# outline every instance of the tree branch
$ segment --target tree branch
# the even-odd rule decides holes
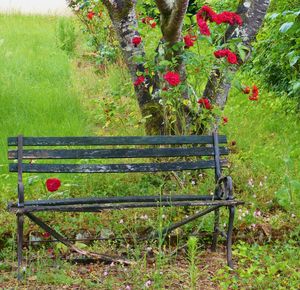
[[[156,3],[161,14],[161,27],[163,35],[165,40],[171,44],[171,45],[179,41],[181,37],[181,30],[184,17],[188,6],[189,0],[168,0],[170,1],[162,0],[156,0]]]
[[[155,1],[157,6],[159,10],[162,14],[169,14],[173,11],[172,10],[175,0],[168,0],[170,1],[162,0],[157,0]]]

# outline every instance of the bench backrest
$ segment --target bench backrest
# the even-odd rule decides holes
[[[221,167],[226,165],[226,160],[220,158],[220,155],[228,155],[228,148],[218,145],[227,143],[226,136],[219,136],[215,133],[211,135],[171,136],[139,136],[117,137],[8,137],[8,147],[17,146],[17,149],[10,149],[7,157],[11,160],[17,159],[19,163],[9,163],[9,172],[18,172],[22,174],[24,172],[67,173],[104,173],[137,172],[178,171],[214,168],[216,172],[216,177],[220,176]],[[86,159],[108,159],[157,158],[176,157],[176,161],[143,163],[139,162],[127,164],[122,163],[106,164],[94,164]],[[82,159],[86,160],[85,164],[72,164],[68,163],[64,164],[52,162],[59,159]],[[186,161],[187,157],[202,157],[204,156],[213,156],[214,159]],[[27,160],[40,160],[47,159],[54,159],[48,163],[32,163]],[[120,148],[120,146],[127,146],[127,148]],[[136,148],[131,148],[133,144]],[[184,161],[178,161],[179,158]]]

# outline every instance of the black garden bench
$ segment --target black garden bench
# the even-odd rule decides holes
[[[17,238],[18,272],[20,278],[20,269],[22,264],[23,231],[24,215],[49,233],[56,239],[73,249],[78,251],[72,242],[57,232],[36,216],[35,212],[48,211],[73,212],[100,212],[105,210],[154,207],[205,206],[206,208],[164,229],[162,233],[167,234],[173,230],[195,219],[211,212],[215,213],[214,228],[212,242],[212,250],[216,251],[217,239],[220,234],[226,238],[227,262],[229,266],[233,268],[231,246],[235,207],[244,202],[235,200],[232,193],[232,180],[230,176],[222,176],[221,168],[227,165],[227,160],[220,157],[228,154],[228,150],[225,145],[227,141],[225,136],[218,135],[215,130],[212,135],[172,136],[149,136],[139,137],[135,136],[121,137],[25,137],[21,136],[8,138],[8,158],[17,162],[9,164],[9,172],[18,172],[18,199],[16,203],[9,203],[8,210],[16,214],[17,218]],[[205,169],[215,169],[215,190],[214,195],[207,194],[140,196],[69,198],[65,199],[37,200],[25,200],[23,180],[23,173],[117,173],[179,171],[190,170],[202,170]],[[103,164],[95,164],[90,160],[101,159],[133,159],[153,159],[148,163],[138,161],[128,164],[121,163]],[[227,232],[221,231],[219,227],[220,207],[227,207],[229,211],[229,218]],[[54,162],[62,159],[81,159],[81,164]],[[103,260],[111,260],[107,255],[99,255]],[[52,160],[47,162],[38,163],[39,160]],[[159,158],[164,158],[160,163]]]

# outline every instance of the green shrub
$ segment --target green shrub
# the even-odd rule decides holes
[[[250,70],[253,75],[259,75],[265,81],[266,85],[272,87],[272,89],[283,93],[287,93],[290,97],[299,98],[300,88],[300,80],[299,82],[300,70],[299,62],[300,56],[300,43],[299,39],[300,25],[300,11],[292,11],[288,10],[280,13],[272,13],[267,16],[265,25],[258,36],[256,44],[254,46],[253,60],[250,66]]]

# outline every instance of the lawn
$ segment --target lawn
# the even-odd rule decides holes
[[[136,262],[135,266],[126,267],[114,264],[72,264],[58,257],[71,258],[70,254],[60,243],[34,245],[34,238],[43,236],[44,232],[26,222],[25,232],[27,241],[31,242],[25,256],[30,263],[27,268],[26,279],[19,287],[45,289],[84,289],[88,288],[105,289],[191,289],[196,282],[196,289],[297,289],[300,276],[299,238],[300,232],[299,221],[300,139],[299,122],[295,101],[289,100],[284,96],[279,97],[254,78],[250,80],[242,73],[238,77],[242,82],[255,83],[261,88],[259,103],[250,102],[246,96],[233,87],[225,113],[229,121],[220,130],[228,135],[231,152],[229,173],[235,178],[235,195],[248,203],[238,211],[235,222],[235,242],[234,255],[237,269],[232,271],[225,266],[224,248],[220,242],[218,253],[211,255],[208,249],[212,218],[208,217],[200,222],[195,222],[176,234],[181,239],[163,243],[143,243],[133,238],[149,228],[159,227],[170,222],[169,217],[177,218],[177,213],[171,210],[161,210],[157,216],[154,210],[105,213],[99,217],[93,214],[43,215],[52,225],[59,223],[56,229],[75,238],[86,233],[106,237],[112,233],[132,237],[133,241],[96,242],[88,246],[95,251],[124,254]],[[122,61],[105,65],[96,72],[92,62],[84,54],[83,37],[73,19],[66,19],[76,27],[77,41],[76,51],[71,56],[59,48],[59,18],[53,17],[10,15],[0,15],[0,96],[1,100],[0,115],[1,122],[0,179],[1,200],[0,215],[0,288],[12,288],[17,286],[15,275],[16,266],[15,251],[15,217],[5,211],[7,202],[16,197],[16,176],[8,174],[6,154],[6,138],[21,133],[28,136],[124,135],[144,135],[143,125],[134,96],[131,80]],[[154,192],[162,181],[160,175],[123,177],[118,175],[105,177],[70,176],[62,177],[63,182],[62,191],[58,193],[64,197],[73,197],[83,194],[107,195],[117,192],[124,195],[134,191]],[[43,186],[45,176],[37,177],[25,177],[26,195],[31,198],[47,194]],[[196,241],[188,236],[193,231],[200,233]],[[207,180],[199,180],[202,188],[208,189]],[[193,187],[188,177],[185,182],[187,187]],[[80,242],[78,247],[87,247]],[[178,215],[186,215],[183,210]]]

